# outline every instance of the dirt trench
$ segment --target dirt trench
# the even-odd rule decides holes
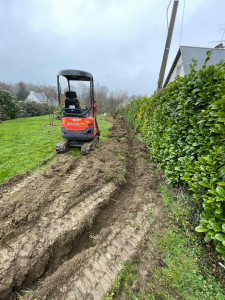
[[[144,145],[139,142],[133,131],[124,121],[120,120],[112,126],[110,135],[108,140],[100,145],[89,155],[84,157],[72,158],[67,154],[59,156],[58,161],[47,170],[32,176],[27,174],[15,177],[0,186],[0,299],[102,299],[109,291],[124,263],[132,261],[141,245],[154,227],[159,222],[163,223],[165,218],[164,208],[158,192],[158,178],[155,174],[155,165],[149,163],[147,150]]]

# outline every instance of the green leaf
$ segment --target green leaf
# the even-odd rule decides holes
[[[217,246],[216,249],[220,254],[225,255],[225,247],[221,246]]]
[[[221,241],[221,242],[225,241],[225,234],[223,233],[218,233],[215,235],[215,239]]]
[[[221,208],[219,208],[215,210],[216,215],[217,214],[221,214],[223,211],[223,209]]]
[[[216,196],[217,196],[217,194],[215,190],[208,190],[208,192]]]
[[[210,187],[209,184],[204,181],[200,181],[199,184],[205,187]]]
[[[191,92],[193,93],[200,92],[202,90],[198,88],[195,89]]]
[[[202,225],[200,225],[196,227],[195,230],[195,231],[200,232],[207,232],[209,229],[206,227]]]
[[[213,231],[221,231],[222,230],[222,226],[215,221],[209,221],[208,223],[210,226],[211,227],[215,230]]]
[[[225,199],[225,189],[221,187],[217,186],[216,191],[219,196]]]
[[[210,234],[207,233],[204,239],[205,242],[209,242],[212,238],[210,235]]]

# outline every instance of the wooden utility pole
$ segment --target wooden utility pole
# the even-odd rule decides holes
[[[160,71],[158,82],[158,90],[161,88],[163,83],[165,72],[168,56],[170,48],[170,44],[171,42],[174,25],[177,11],[178,4],[179,0],[174,0],[173,7],[172,11],[171,18],[168,30],[167,38],[165,46],[163,58]]]

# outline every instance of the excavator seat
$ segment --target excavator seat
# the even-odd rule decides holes
[[[72,113],[73,114],[78,114],[82,113],[82,110],[79,101],[77,99],[77,95],[75,91],[70,91],[66,92],[65,109],[65,113],[68,114]]]

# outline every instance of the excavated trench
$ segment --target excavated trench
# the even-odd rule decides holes
[[[32,176],[27,174],[10,180],[0,186],[1,195],[0,204],[3,208],[0,214],[0,299],[100,299],[106,295],[116,278],[124,263],[132,260],[137,252],[141,243],[149,233],[149,228],[153,228],[157,222],[163,222],[165,212],[158,191],[158,179],[154,171],[155,166],[149,163],[147,159],[148,155],[146,148],[135,138],[135,134],[130,127],[121,120],[113,124],[109,139],[100,145],[89,155],[85,157],[71,158],[67,155],[61,155],[56,163],[47,170]]]

